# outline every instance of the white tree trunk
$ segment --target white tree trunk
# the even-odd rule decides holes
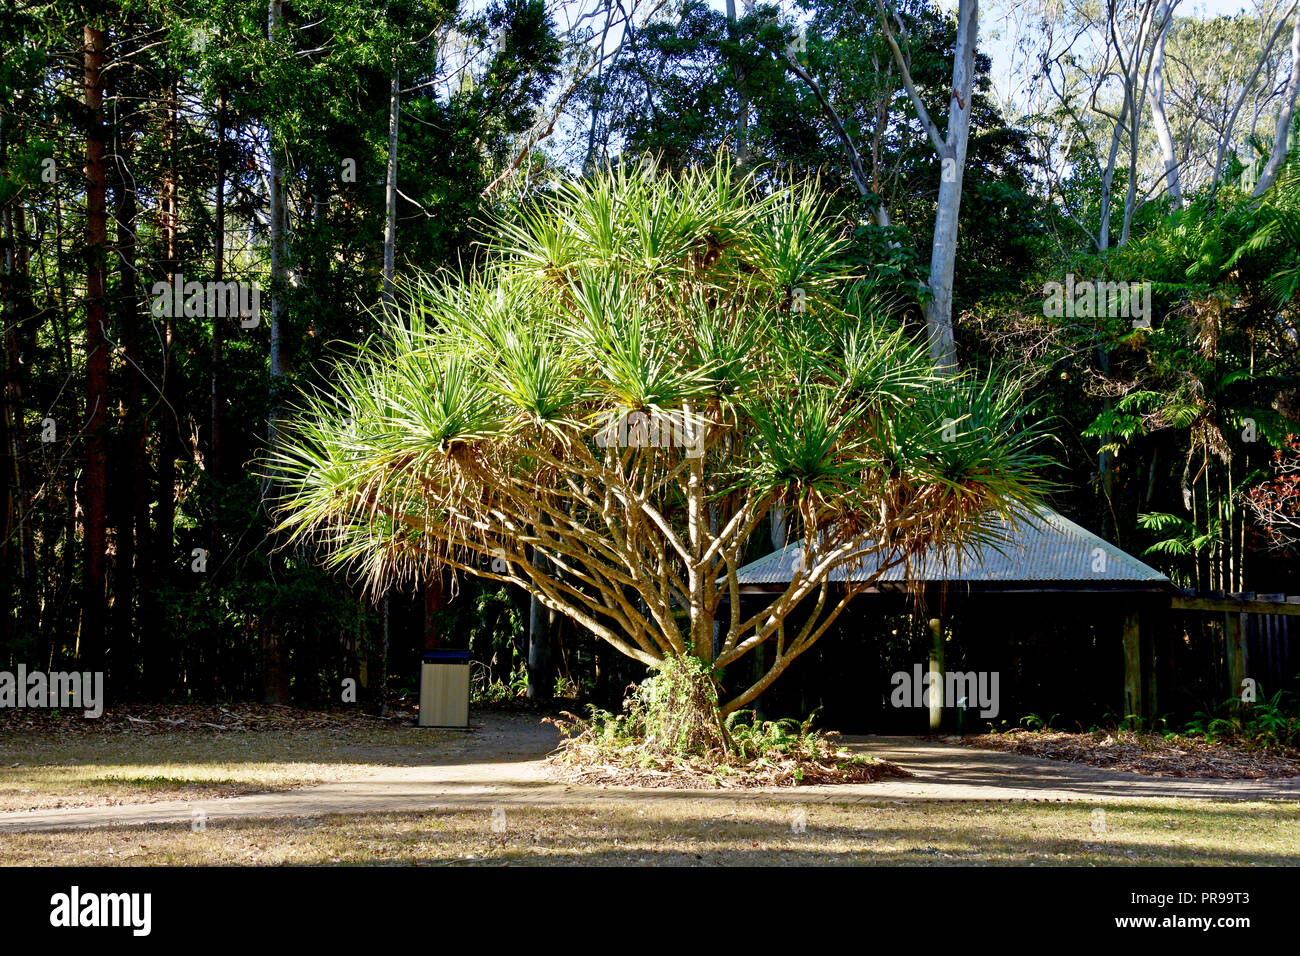
[[[748,139],[748,124],[749,102],[744,80],[737,69],[737,93],[739,102],[735,124],[736,150],[737,163],[743,169],[749,169],[751,161]],[[726,0],[726,12],[731,37],[735,38],[738,20],[735,0]]]
[[[1290,74],[1283,95],[1275,132],[1272,150],[1266,165],[1257,182],[1252,194],[1257,197],[1263,194],[1274,182],[1287,154],[1291,122],[1296,102],[1297,94],[1300,90],[1300,16],[1297,16],[1293,29],[1291,45],[1291,61]]]
[[[269,367],[271,402],[268,435],[273,446],[276,442],[277,426],[282,398],[280,393],[284,375],[282,352],[282,323],[285,307],[284,292],[287,281],[285,238],[285,206],[282,174],[272,129],[268,128],[269,215],[271,290],[270,344]],[[282,0],[268,0],[268,39],[275,43],[281,31],[282,11]]]
[[[393,288],[395,269],[395,239],[396,219],[398,126],[400,103],[399,70],[394,66],[391,82],[389,124],[388,132],[389,136],[386,179],[386,207],[383,252],[383,303],[386,317],[390,318],[394,303]]]
[[[1287,19],[1300,5],[1293,3],[1289,11],[1279,19],[1262,51],[1250,78],[1243,84],[1225,124],[1217,144],[1215,164],[1212,173],[1211,188],[1216,190],[1221,178],[1229,147],[1232,142],[1239,113],[1248,96],[1255,87],[1256,82],[1278,39],[1285,28]]]
[[[1110,210],[1113,192],[1113,182],[1120,143],[1124,130],[1124,125],[1127,115],[1128,103],[1126,98],[1113,129],[1110,148],[1102,181],[1102,190],[1100,200],[1099,227],[1097,246],[1098,251],[1103,252],[1109,248],[1110,232]]]
[[[1140,8],[1140,17],[1128,59],[1125,64],[1118,30],[1112,29],[1112,36],[1125,71],[1125,101],[1128,105],[1129,127],[1128,131],[1129,151],[1128,179],[1119,245],[1123,246],[1130,236],[1132,220],[1136,207],[1138,172],[1138,147],[1142,115],[1141,104],[1150,85],[1150,76],[1154,55],[1154,44],[1149,54],[1147,48],[1153,30],[1164,22],[1158,18],[1167,15],[1167,2],[1152,3],[1148,0]]]
[[[394,313],[395,240],[396,218],[398,123],[400,104],[400,73],[394,64],[390,93],[389,136],[386,178],[386,204],[383,251],[383,280],[382,293],[385,318],[391,321]],[[382,600],[381,616],[382,624],[382,649],[380,663],[380,682],[381,694],[379,716],[386,716],[386,703],[390,617],[390,597],[386,592]]]
[[[1138,156],[1137,145],[1139,136],[1141,112],[1139,95],[1135,91],[1133,105],[1130,114],[1129,142],[1130,142],[1128,176],[1120,239],[1118,245],[1122,247],[1127,241],[1130,235],[1133,216],[1136,209],[1138,171]]]
[[[927,305],[927,324],[929,328],[931,356],[937,367],[955,371],[957,364],[952,327],[952,304],[963,174],[968,144],[974,75],[974,59],[978,38],[978,0],[961,0],[953,69],[952,92],[949,107],[948,127],[941,156],[941,177],[932,246],[929,286],[931,298]]]
[[[1179,165],[1165,107],[1164,58],[1167,37],[1173,21],[1172,8],[1166,2],[1157,16],[1163,21],[1153,54],[1150,84],[1148,88],[1148,96],[1152,112],[1154,128],[1161,152],[1169,198],[1172,204],[1182,208],[1184,204]]]

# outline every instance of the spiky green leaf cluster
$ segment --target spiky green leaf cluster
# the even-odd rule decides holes
[[[634,581],[647,572],[621,551],[619,511],[646,502],[683,541],[689,520],[685,491],[692,481],[707,485],[711,522],[722,527],[744,507],[756,518],[781,500],[819,535],[879,531],[882,520],[924,502],[925,520],[913,519],[914,542],[976,533],[984,515],[1032,508],[1044,491],[1041,428],[1028,420],[1017,383],[1004,379],[944,379],[933,370],[923,343],[885,311],[863,312],[872,299],[844,294],[860,280],[838,265],[843,242],[814,181],[767,192],[723,163],[675,176],[662,176],[650,165],[632,165],[560,187],[554,194],[496,226],[485,264],[469,275],[416,275],[406,281],[398,317],[363,347],[343,357],[317,389],[304,395],[266,469],[280,487],[281,530],[323,545],[330,561],[357,570],[376,587],[423,573],[440,560],[467,566],[552,516],[591,531],[568,570],[581,579],[583,562],[609,561]],[[608,444],[609,424],[633,414],[664,425],[658,444]],[[655,574],[665,573],[662,555],[649,555]]]

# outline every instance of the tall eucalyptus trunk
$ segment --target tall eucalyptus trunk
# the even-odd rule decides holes
[[[1165,107],[1164,63],[1166,42],[1173,21],[1172,10],[1167,3],[1163,3],[1159,15],[1162,25],[1154,50],[1148,95],[1155,130],[1165,171],[1166,185],[1170,201],[1175,207],[1182,207],[1184,203],[1179,164],[1176,154],[1172,134]]]
[[[1291,59],[1290,72],[1281,99],[1280,109],[1275,128],[1274,139],[1269,158],[1252,192],[1252,196],[1258,197],[1271,187],[1285,161],[1288,152],[1291,124],[1297,98],[1300,93],[1300,15],[1297,15],[1293,28],[1290,52]]]
[[[271,302],[270,339],[268,364],[269,380],[268,445],[274,449],[278,444],[285,372],[283,358],[283,329],[288,281],[288,267],[284,186],[274,125],[268,121],[267,130]],[[287,622],[274,620],[261,630],[263,701],[274,704],[286,704],[289,695]],[[284,42],[282,34],[283,0],[268,0],[268,39],[273,43]],[[284,562],[274,552],[270,558],[273,576]],[[271,488],[269,480],[264,486],[264,494],[270,496]]]
[[[102,74],[105,56],[105,29],[88,22],[83,30],[84,101],[86,124],[85,172],[86,203],[85,251],[87,267],[85,314],[86,387],[83,433],[87,463],[83,481],[84,534],[84,564],[79,645],[79,659],[94,669],[103,668],[106,640],[107,500],[107,414],[109,371],[106,296],[107,229],[105,143]]]
[[[963,0],[960,4],[947,131],[941,156],[941,176],[931,254],[929,286],[931,297],[926,310],[930,336],[931,357],[939,367],[955,370],[957,363],[952,326],[953,289],[963,177],[969,137],[974,79],[974,60],[978,38],[978,0]]]

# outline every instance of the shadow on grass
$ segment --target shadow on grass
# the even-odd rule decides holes
[[[1106,832],[1093,832],[1089,807],[1074,805],[1008,804],[952,804],[884,809],[829,807],[810,808],[804,820],[797,805],[732,805],[725,815],[712,806],[674,807],[670,814],[651,806],[511,807],[502,814],[463,808],[369,815],[338,815],[311,819],[212,821],[205,832],[193,833],[184,825],[126,827],[75,834],[16,834],[8,840],[4,862],[33,862],[75,855],[77,862],[149,864],[160,863],[330,864],[456,866],[515,865],[588,865],[787,866],[810,865],[905,866],[1094,865],[1295,865],[1300,862],[1300,812],[1296,808],[1118,805],[1107,812]],[[121,860],[107,855],[113,847],[138,847],[141,852]]]

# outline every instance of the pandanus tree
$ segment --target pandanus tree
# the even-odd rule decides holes
[[[876,578],[832,583],[832,571],[863,562],[878,573],[933,547],[960,544],[990,533],[991,519],[1034,507],[1042,492],[1040,427],[1028,421],[1014,382],[937,374],[921,338],[896,325],[864,279],[836,266],[842,242],[815,183],[767,189],[723,163],[669,177],[639,163],[558,187],[551,195],[495,224],[482,264],[469,274],[408,277],[397,320],[334,367],[327,384],[305,393],[268,465],[279,483],[281,526],[291,540],[319,544],[327,561],[354,570],[375,588],[416,581],[442,567],[517,586],[627,655],[652,667],[693,655],[714,678],[764,644],[771,650],[719,710],[726,714],[749,703],[823,635],[851,598]],[[740,597],[737,575],[751,540],[778,506],[802,551],[789,585],[755,607]]]

